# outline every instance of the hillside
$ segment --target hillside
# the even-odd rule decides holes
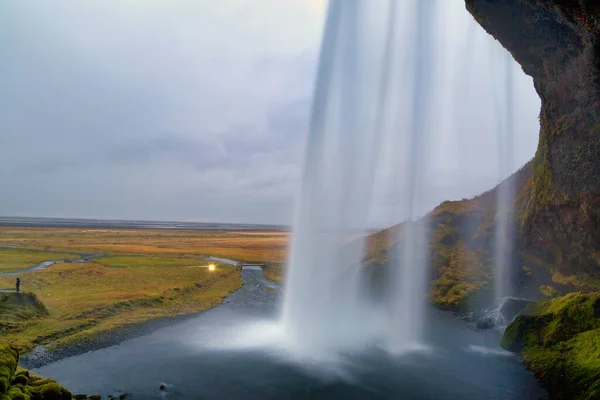
[[[511,280],[515,293],[534,298],[559,295],[576,290],[591,291],[600,289],[600,64],[600,3],[572,0],[466,0],[467,8],[483,28],[500,42],[531,77],[542,101],[538,149],[533,160],[507,180],[515,185],[517,194],[512,215],[507,216],[514,230],[514,248],[503,249],[510,262]],[[443,203],[420,221],[431,229],[429,249],[432,262],[430,301],[441,309],[462,310],[489,303],[493,284],[493,244],[495,220],[497,187],[473,199]],[[401,237],[402,224],[373,235],[369,240],[364,263],[375,282],[384,279],[386,267],[390,266],[395,242]]]
[[[522,245],[523,239],[518,228],[520,213],[531,189],[532,162],[530,162],[500,185],[481,195],[469,200],[449,201],[442,203],[418,222],[427,226],[430,240],[428,251],[432,266],[429,299],[431,303],[442,309],[448,310],[463,311],[492,302],[494,271],[494,241],[497,221],[496,210],[497,193],[501,185],[513,184],[518,193],[514,213],[502,217],[510,220],[514,229],[516,245],[514,249],[505,249],[511,262],[511,281],[515,290],[534,298],[543,298],[544,294],[539,290],[542,286],[551,287],[555,290],[566,290],[565,285],[552,283],[551,271],[535,254]],[[402,237],[403,223],[370,236],[367,242],[367,248],[364,263],[376,282],[384,279],[387,269],[393,266],[395,246]]]

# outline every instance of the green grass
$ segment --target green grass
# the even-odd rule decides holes
[[[43,251],[0,248],[0,273],[19,271],[30,268],[40,263],[45,261],[72,258],[80,258],[79,255],[66,253],[58,253]]]
[[[222,267],[227,267],[226,264],[217,263],[197,258],[172,257],[172,258],[149,256],[143,256],[123,256],[109,257],[98,259],[97,262],[106,266],[115,267],[182,267],[205,266],[212,264]]]
[[[271,264],[273,265],[268,265],[263,268],[263,272],[266,278],[277,283],[282,284],[284,283],[285,275],[285,266],[282,264]]]
[[[27,283],[28,291],[43,303],[49,315],[32,318],[11,318],[1,333],[3,342],[9,343],[22,350],[29,350],[40,344],[52,344],[56,346],[64,346],[81,341],[116,328],[161,317],[195,313],[212,307],[220,303],[224,297],[242,285],[240,270],[236,268],[218,268],[212,272],[205,268],[165,267],[131,268],[110,268],[94,263],[64,263],[55,265],[45,270],[23,275],[23,281]],[[9,285],[13,277],[0,277],[0,286]]]
[[[8,293],[6,294],[0,294],[0,333],[8,332],[20,329],[31,320],[47,316],[48,312],[44,305],[34,294],[28,293]]]

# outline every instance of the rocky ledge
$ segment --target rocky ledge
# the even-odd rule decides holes
[[[29,371],[18,367],[19,355],[17,350],[5,344],[0,344],[0,400],[100,400],[102,396],[74,395],[66,389],[53,380],[40,377]],[[119,400],[127,398],[124,394]]]
[[[529,307],[508,326],[502,339],[501,346],[507,350],[520,353],[525,364],[547,388],[552,399],[565,400],[600,400],[600,293],[572,293],[565,296],[540,302]]]

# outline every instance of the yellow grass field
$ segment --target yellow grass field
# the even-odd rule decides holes
[[[22,270],[32,267],[44,261],[72,258],[79,258],[79,256],[77,255],[65,253],[55,253],[43,251],[26,250],[16,249],[0,248],[0,273],[10,272]]]
[[[269,231],[190,231],[102,229],[38,228],[0,227],[0,245],[8,245],[31,249],[101,253],[112,256],[135,255],[155,256],[171,258],[188,257],[198,258],[212,256],[248,262],[275,263],[285,262],[287,252],[289,234],[285,232]]]
[[[89,263],[59,263],[45,270],[21,274],[23,295],[0,295],[0,340],[8,342],[27,352],[40,343],[59,347],[81,341],[116,328],[139,323],[155,318],[195,313],[219,304],[223,298],[243,284],[239,268],[202,259],[209,256],[232,259],[236,261],[274,265],[275,277],[280,276],[288,245],[288,234],[284,232],[256,231],[187,231],[0,227],[0,246],[14,246],[30,250],[0,249],[0,273],[28,268],[42,261],[66,258],[79,258],[68,252],[101,253],[106,256]],[[0,288],[13,289],[15,276],[0,276]],[[33,312],[25,308],[37,304],[36,297],[49,312]],[[212,272],[205,267],[210,264],[216,265],[216,270]]]

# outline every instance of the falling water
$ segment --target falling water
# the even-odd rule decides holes
[[[391,348],[397,352],[412,348],[421,340],[425,300],[425,283],[428,270],[426,227],[424,222],[412,223],[419,217],[417,205],[421,202],[426,183],[427,145],[432,126],[429,119],[432,114],[432,106],[434,67],[436,62],[434,51],[437,1],[424,1],[420,0],[412,4],[416,18],[414,24],[415,35],[413,39],[414,45],[412,49],[412,87],[408,97],[411,111],[407,118],[408,127],[397,134],[404,136],[407,150],[404,167],[405,175],[400,183],[404,188],[404,216],[410,220],[404,224],[402,231],[398,233],[403,237],[402,244],[396,257],[397,263],[391,282],[393,286],[389,292],[396,294],[392,297],[392,313]]]
[[[332,0],[329,7],[313,104],[312,117],[307,147],[302,190],[299,200],[295,229],[290,258],[284,310],[285,333],[292,342],[302,350],[318,353],[335,348],[356,347],[365,336],[360,328],[361,304],[359,292],[359,279],[360,251],[345,252],[343,246],[345,233],[365,231],[372,180],[373,159],[376,155],[377,134],[372,128],[372,110],[363,103],[365,96],[372,96],[369,90],[374,84],[374,73],[367,69],[367,49],[361,45],[359,34],[366,21],[363,1]]]
[[[425,295],[429,271],[427,226],[421,218],[431,175],[430,158],[441,131],[447,136],[460,135],[460,129],[442,125],[442,115],[449,107],[436,103],[440,91],[442,75],[449,81],[448,73],[440,55],[449,31],[444,31],[437,16],[443,14],[446,3],[435,0],[385,1],[331,0],[328,11],[313,102],[302,184],[298,199],[285,293],[283,324],[286,340],[301,353],[322,356],[384,342],[389,350],[404,351],[422,343],[425,315]],[[375,305],[365,299],[362,268],[364,241],[361,237],[348,245],[347,235],[367,232],[378,169],[385,163],[395,177],[385,182],[396,198],[393,221],[406,221],[398,231],[398,245],[390,255],[394,262],[388,279],[384,304]],[[502,90],[501,119],[508,122],[498,126],[500,173],[506,178],[512,169],[512,80],[510,63],[506,63]],[[509,223],[498,223],[497,230],[496,258],[498,269],[498,294],[507,295],[503,266],[507,264],[506,245],[512,241]],[[499,190],[498,217],[502,222],[510,211],[514,189],[504,184]],[[479,88],[480,82],[470,82],[471,77],[466,69],[459,72],[471,88]]]
[[[294,236],[291,251],[284,309],[284,324],[286,336],[299,349],[321,354],[325,350],[343,350],[370,343],[382,330],[374,321],[378,313],[369,309],[361,291],[361,243],[356,241],[350,246],[344,246],[344,237],[350,232],[366,232],[375,175],[385,132],[391,129],[404,138],[402,195],[405,217],[416,218],[427,133],[428,99],[431,93],[432,34],[435,0],[402,2],[367,2],[356,0],[332,0],[329,7],[313,104],[312,117],[307,147],[302,190],[299,197]],[[401,347],[400,341],[418,341],[422,315],[426,268],[424,256],[421,227],[407,230],[407,241],[393,279],[391,315],[386,315],[395,347]],[[397,117],[406,115],[405,104],[394,93],[402,93],[412,106],[402,122]],[[414,43],[406,48],[399,48],[400,43]],[[401,31],[402,26],[413,27]]]
[[[514,245],[514,225],[513,204],[515,196],[515,183],[513,179],[506,179],[498,187],[497,194],[497,206],[494,249],[495,275],[495,293],[498,309],[501,309],[503,300],[511,295],[511,272],[512,256]],[[514,168],[513,163],[514,146],[513,142],[514,118],[513,68],[513,60],[508,52],[504,51],[497,58],[503,61],[500,65],[501,69],[500,75],[503,79],[499,80],[503,85],[498,92],[499,99],[498,104],[498,149],[499,159],[498,168],[500,179],[504,179],[510,175]],[[495,323],[504,327],[509,321],[498,311]]]

